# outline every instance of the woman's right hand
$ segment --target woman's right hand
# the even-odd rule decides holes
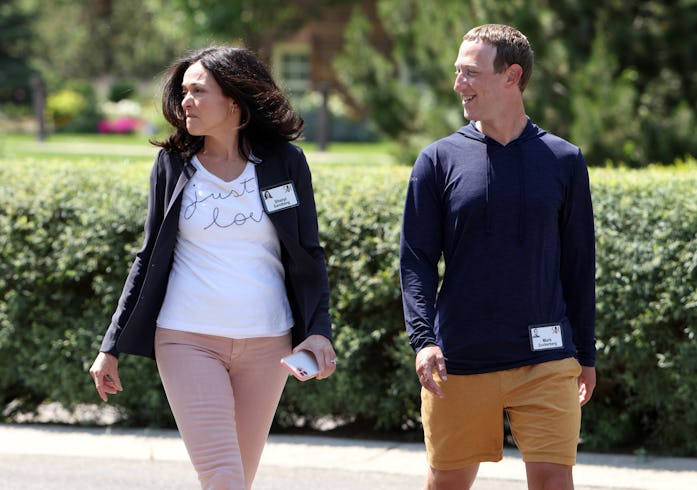
[[[317,361],[320,371],[316,377],[318,379],[328,378],[336,369],[336,356],[330,340],[323,336],[318,334],[313,334],[308,337],[293,349],[293,354],[302,350],[310,351],[313,354]]]
[[[89,371],[94,381],[96,389],[101,399],[106,402],[108,401],[107,394],[115,394],[123,390],[118,373],[118,358],[110,354],[104,352],[100,352],[93,363]]]

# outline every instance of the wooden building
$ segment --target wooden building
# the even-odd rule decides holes
[[[318,0],[291,0],[301,8],[313,11],[298,30],[288,35],[264,40],[264,46],[260,46],[262,52],[266,53],[275,77],[288,90],[295,93],[303,93],[309,91],[336,90],[347,96],[334,70],[333,61],[336,55],[343,49],[345,28],[350,19],[354,9],[360,9],[373,26],[373,37],[370,42],[382,50],[387,50],[388,42],[377,16],[376,9],[377,0],[360,0],[340,2],[336,5]]]

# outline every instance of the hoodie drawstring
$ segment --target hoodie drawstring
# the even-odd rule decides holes
[[[487,163],[486,186],[486,213],[485,217],[486,221],[486,227],[485,231],[486,235],[491,235],[493,232],[492,219],[492,215],[490,203],[490,194],[492,187],[492,172],[493,174],[491,159],[487,151]]]
[[[522,245],[525,236],[526,214],[526,196],[525,173],[525,156],[520,144],[515,145],[518,154],[519,170],[519,198],[518,221],[518,243]]]

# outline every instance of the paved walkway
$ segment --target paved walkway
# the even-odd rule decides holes
[[[55,455],[85,458],[119,458],[125,460],[171,461],[189,461],[185,449],[175,430],[137,430],[94,428],[77,428],[73,426],[0,424],[0,455]],[[426,469],[423,444],[355,440],[318,436],[276,435],[271,434],[262,459],[262,467],[266,466],[313,469],[330,469],[352,472],[372,472],[400,475],[424,475]],[[622,455],[604,455],[581,453],[574,471],[575,481],[579,486],[626,489],[665,490],[697,490],[697,459],[645,457]],[[501,463],[482,463],[479,477],[501,480],[523,481],[525,477],[523,464],[517,451],[507,450]]]

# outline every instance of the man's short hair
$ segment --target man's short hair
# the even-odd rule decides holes
[[[526,36],[516,29],[510,26],[498,24],[485,24],[472,29],[462,37],[464,41],[484,42],[496,47],[496,55],[494,61],[494,69],[496,73],[501,73],[514,63],[522,67],[522,74],[518,84],[520,91],[523,92],[529,81],[532,73],[534,61],[534,53]]]

